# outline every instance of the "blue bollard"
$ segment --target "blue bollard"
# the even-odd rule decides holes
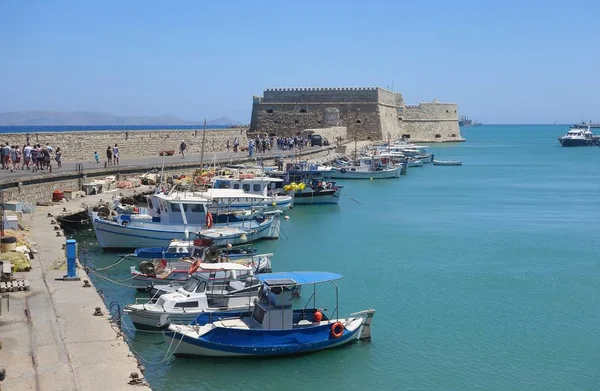
[[[63,278],[66,280],[79,280],[76,269],[77,249],[77,244],[76,240],[72,239],[67,239],[66,242],[65,250],[67,261],[67,275]]]

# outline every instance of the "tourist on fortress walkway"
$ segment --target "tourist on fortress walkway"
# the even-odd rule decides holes
[[[52,173],[51,161],[50,154],[50,150],[47,148],[43,148],[41,152],[42,152],[42,163],[41,168],[45,170],[46,169],[48,169],[50,173],[51,171]]]
[[[106,153],[108,164],[111,164],[112,162],[112,150],[110,146],[108,146],[106,152]]]
[[[21,167],[21,163],[22,155],[21,151],[18,145],[16,145],[15,144],[14,149],[13,169],[13,170],[17,170],[22,169]]]
[[[248,146],[248,151],[249,155],[247,156],[251,157],[253,156],[254,148],[254,141],[252,140],[250,140]]]
[[[31,148],[31,157],[32,167],[33,171],[37,171],[38,167],[38,158],[39,158],[38,154],[38,150],[35,145],[32,147]]]
[[[23,167],[21,168],[27,167],[27,170],[31,169],[30,168],[31,157],[33,148],[31,147],[29,143],[23,147],[23,160],[24,158]]]
[[[180,154],[182,154],[182,159],[185,159],[185,152],[187,147],[185,142],[183,139],[180,145],[179,150]]]
[[[96,150],[94,153],[94,159],[95,159],[97,164],[99,164],[99,155]]]
[[[55,154],[55,159],[57,163],[58,168],[61,168],[62,166],[61,157],[62,159],[62,152],[60,147],[57,147]]]
[[[113,163],[114,165],[118,165],[119,163],[119,151],[118,146],[116,143],[113,149]]]
[[[233,145],[233,149],[236,154],[238,152],[239,142],[237,136],[234,140]]]
[[[2,169],[6,169],[7,167],[7,163],[10,158],[10,148],[8,148],[8,142],[6,142],[6,145],[2,146],[2,148],[0,150],[0,154],[2,166]]]

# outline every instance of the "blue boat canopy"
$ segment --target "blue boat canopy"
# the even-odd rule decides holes
[[[337,280],[343,278],[342,274],[327,272],[321,272],[309,271],[307,272],[289,272],[267,273],[255,275],[259,281],[271,286],[282,285],[299,285],[314,284]]]

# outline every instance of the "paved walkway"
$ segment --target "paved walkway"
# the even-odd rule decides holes
[[[162,166],[163,157],[158,156],[132,158],[122,157],[118,166],[108,165],[107,168],[132,168],[142,166],[156,165],[158,167]],[[247,152],[205,152],[204,157],[204,163],[207,164],[215,160],[220,163],[238,161],[242,159],[249,159]],[[315,152],[332,148],[330,147],[319,147],[307,147],[300,150],[288,151],[290,150],[274,150],[270,153],[255,154],[253,158],[273,158],[276,156],[286,157],[298,152]],[[0,181],[11,179],[27,178],[44,172],[40,171],[35,173],[31,170],[15,170],[13,173],[8,170],[0,170]],[[185,159],[182,159],[181,155],[167,156],[164,158],[165,166],[176,164],[197,162],[200,163],[200,154],[186,155]],[[58,169],[55,162],[52,163],[53,174],[60,173],[75,173],[78,162],[63,162],[62,167]],[[95,170],[104,168],[105,160],[101,160],[99,164],[94,161],[80,162],[83,166],[83,171]]]
[[[149,387],[133,387],[128,384],[130,372],[138,372],[137,361],[130,352],[127,344],[110,325],[106,307],[94,287],[84,289],[82,281],[67,281],[57,280],[66,274],[66,270],[56,270],[55,263],[65,258],[62,246],[65,241],[65,236],[57,237],[47,213],[58,215],[64,207],[69,211],[79,211],[83,202],[91,204],[108,195],[104,193],[61,204],[45,207],[36,207],[35,213],[24,215],[24,222],[33,228],[28,237],[36,243],[37,253],[30,272],[17,273],[19,278],[27,278],[31,283],[31,292],[10,292],[10,311],[2,313],[0,317],[0,365],[6,369],[6,378],[0,385],[6,390],[133,390],[145,390]],[[104,316],[93,316],[95,307],[101,307]],[[77,269],[81,279],[89,279],[83,270]]]

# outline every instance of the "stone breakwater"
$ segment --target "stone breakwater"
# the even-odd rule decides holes
[[[203,134],[203,129],[191,130],[108,131],[57,132],[43,133],[7,133],[1,135],[0,142],[21,147],[27,143],[45,145],[49,143],[53,148],[61,147],[63,161],[92,161],[94,157],[94,152],[97,151],[101,159],[106,159],[106,148],[118,144],[120,157],[124,159],[134,157],[158,156],[159,152],[165,150],[174,150],[176,154],[183,139],[186,143],[187,149],[186,153],[193,154],[201,153]],[[247,144],[246,132],[248,128],[241,127],[226,129],[207,129],[204,150],[208,152],[225,151],[228,139],[231,145],[237,136],[241,147]]]

